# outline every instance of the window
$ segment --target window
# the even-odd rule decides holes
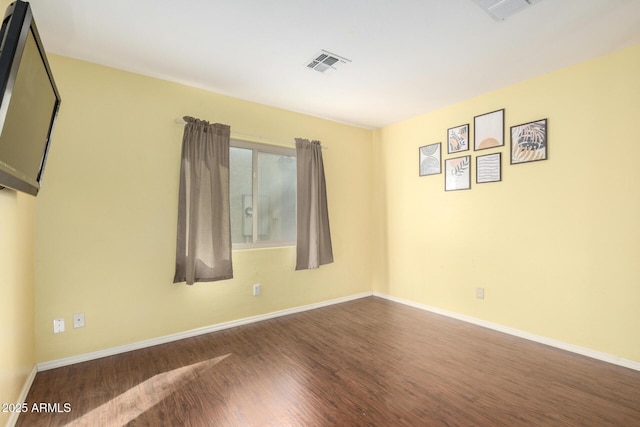
[[[256,247],[295,245],[296,235],[296,164],[295,149],[231,140],[230,155],[230,199],[232,244],[235,249]]]

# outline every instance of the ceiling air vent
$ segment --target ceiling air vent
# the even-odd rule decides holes
[[[504,20],[504,19],[543,0],[473,0],[477,5],[494,19],[498,21]]]
[[[306,63],[306,67],[328,75],[334,73],[337,69],[351,61],[351,60],[345,58],[324,50],[322,50]]]

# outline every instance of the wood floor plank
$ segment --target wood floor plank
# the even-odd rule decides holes
[[[640,372],[599,361],[381,299],[371,297],[96,360],[38,373],[26,400],[29,406],[41,403],[70,403],[71,412],[27,412],[20,415],[17,426],[331,426],[640,426]]]

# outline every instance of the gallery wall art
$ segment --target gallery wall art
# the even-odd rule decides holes
[[[504,146],[504,109],[493,111],[494,112],[487,113],[474,117],[474,149],[475,151]]]
[[[445,191],[450,191],[470,189],[471,187],[471,156],[468,155],[445,160]]]
[[[419,176],[426,176],[444,173],[445,191],[467,190],[471,188],[471,180],[473,157],[475,157],[475,175],[477,184],[502,182],[502,152],[506,153],[505,142],[505,108],[474,116],[473,124],[474,139],[473,143],[474,151],[488,150],[487,154],[473,154],[455,157],[449,155],[470,150],[471,142],[469,138],[470,123],[447,128],[447,152],[443,154],[443,143],[435,143],[419,147]],[[548,156],[548,118],[510,126],[510,164],[520,164],[546,160]]]
[[[437,143],[428,145],[419,148],[419,175],[422,176],[432,175],[441,173],[441,143]]]
[[[448,153],[454,153],[469,150],[469,124],[465,124],[448,129],[447,133],[448,149]]]
[[[501,152],[489,154],[476,157],[476,183],[485,183],[501,181]]]
[[[511,164],[515,164],[546,160],[548,154],[547,143],[547,119],[543,119],[511,127]]]

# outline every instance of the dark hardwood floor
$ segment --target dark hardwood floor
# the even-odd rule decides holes
[[[640,372],[612,365],[374,297],[363,299],[92,361],[38,373],[28,396],[28,406],[59,403],[58,412],[25,412],[18,418],[19,426],[269,426],[640,426]]]

